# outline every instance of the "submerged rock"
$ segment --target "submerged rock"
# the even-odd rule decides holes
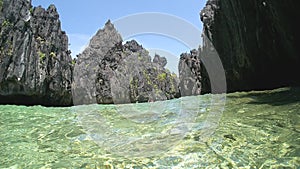
[[[54,5],[50,5],[47,10],[41,7],[32,7],[30,1],[26,0],[2,0],[0,8],[0,49],[0,104],[20,104],[33,105],[40,104],[50,106],[66,106],[72,104],[71,86],[72,80],[72,68],[70,52],[68,49],[68,39],[66,33],[61,30],[61,25],[58,14]]]
[[[246,1],[234,0],[208,0],[205,8],[201,11],[200,16],[204,26],[204,34],[209,38],[204,40],[204,46],[207,40],[211,41],[218,52],[223,64],[226,74],[228,89],[231,93],[233,91],[274,88],[285,85],[291,85],[300,84],[300,76],[296,74],[300,72],[300,65],[299,30],[298,23],[294,20],[295,16],[299,16],[299,11],[296,0],[278,1],[244,0]]]

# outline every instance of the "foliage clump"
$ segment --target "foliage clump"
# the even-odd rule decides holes
[[[166,80],[167,76],[167,74],[166,73],[162,73],[158,75],[158,80],[161,81],[161,82]]]

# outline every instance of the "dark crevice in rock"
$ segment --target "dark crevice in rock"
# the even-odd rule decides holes
[[[297,73],[300,72],[300,54],[298,46],[299,42],[299,25],[292,19],[299,15],[299,11],[296,4],[299,4],[294,0],[280,1],[254,0],[247,0],[243,1],[235,0],[208,0],[205,8],[200,13],[200,17],[204,25],[204,33],[212,42],[218,52],[223,64],[225,70],[229,92],[248,90],[257,90],[277,88],[283,86],[300,85],[300,79]]]

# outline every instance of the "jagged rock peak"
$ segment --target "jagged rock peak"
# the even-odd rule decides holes
[[[199,51],[195,49],[194,49],[189,52],[191,53],[182,53],[180,56],[179,67],[178,65],[179,71],[179,88],[182,96],[200,95],[201,93],[201,64],[199,56]]]
[[[151,62],[151,58],[148,51],[146,50],[134,40],[128,41],[123,45],[122,40],[123,39],[109,19],[106,23],[103,29],[98,30],[96,34],[92,38],[88,47],[78,57],[78,59],[74,69],[74,81],[73,88],[74,104],[82,104],[105,103],[103,104],[116,103],[144,102],[151,100],[164,100],[178,97],[179,94],[177,82],[177,77],[172,76],[167,70],[158,64]]]
[[[106,54],[114,47],[118,44],[122,43],[122,38],[109,19],[105,25],[103,29],[99,29],[96,34],[92,38],[88,46],[82,53],[78,55],[77,61],[75,65],[74,72],[74,82],[72,91],[73,91],[74,100],[74,104],[87,104],[96,103],[96,87],[95,89],[96,72],[98,71],[99,67],[98,67],[101,62]]]
[[[41,7],[32,8],[31,1],[25,0],[3,0],[2,9],[0,15],[0,45],[1,49],[0,54],[0,103],[26,104],[31,105],[39,104],[53,106],[64,106],[72,104],[71,86],[72,80],[72,68],[70,52],[68,49],[68,39],[64,31],[62,31],[58,13],[57,12],[55,6],[51,5],[47,10]]]
[[[105,25],[104,29],[108,28],[108,29],[112,28],[110,29],[115,29],[113,23],[112,25],[110,18],[105,24]]]
[[[153,63],[156,63],[163,67],[165,67],[167,64],[167,59],[164,57],[159,56],[161,55],[155,54],[154,58],[153,59]]]
[[[134,40],[130,40],[132,41],[127,41],[124,46],[124,47],[129,49],[130,51],[135,52],[136,52],[143,49],[142,45],[140,45]]]
[[[180,95],[178,88],[178,81],[177,77],[171,74],[168,70],[164,68],[166,60],[162,57],[156,56],[157,59],[160,58],[160,62],[152,62],[148,51],[138,44],[135,40],[131,40],[122,45],[122,43],[116,44],[104,57],[99,66],[96,83],[96,91],[97,103],[106,103],[104,104],[113,103],[128,103],[143,102],[163,100],[171,99],[179,97]]]
[[[107,52],[108,48],[110,48],[116,44],[117,43],[122,41],[122,37],[121,36],[115,28],[113,24],[112,24],[110,20],[108,20],[105,25],[103,29],[98,30],[95,36],[93,36],[88,47],[88,48],[95,49],[103,50],[103,53]],[[103,57],[103,54],[102,55]]]
[[[50,17],[52,17],[56,19],[60,18],[59,17],[59,13],[58,15],[57,9],[54,4],[51,4],[47,9],[47,11]]]

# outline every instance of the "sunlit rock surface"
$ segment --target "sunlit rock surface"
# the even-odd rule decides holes
[[[41,7],[31,7],[31,1],[25,0],[2,0],[0,8],[0,59],[0,104],[20,104],[33,105],[40,104],[50,106],[66,106],[72,104],[71,86],[72,80],[72,61],[68,47],[68,39],[66,33],[61,30],[61,25],[58,14],[54,5],[50,5],[47,10]]]
[[[117,103],[148,102],[162,100],[172,99],[180,96],[178,88],[178,80],[175,74],[171,74],[164,66],[168,63],[164,57],[156,56],[153,61],[152,61],[148,51],[145,49],[134,40],[127,42],[123,45],[121,36],[112,23],[108,21],[103,29],[99,30],[96,35],[92,38],[88,47],[78,56],[78,60],[75,66],[74,73],[73,95],[75,104],[86,104],[95,103],[106,104]]]

